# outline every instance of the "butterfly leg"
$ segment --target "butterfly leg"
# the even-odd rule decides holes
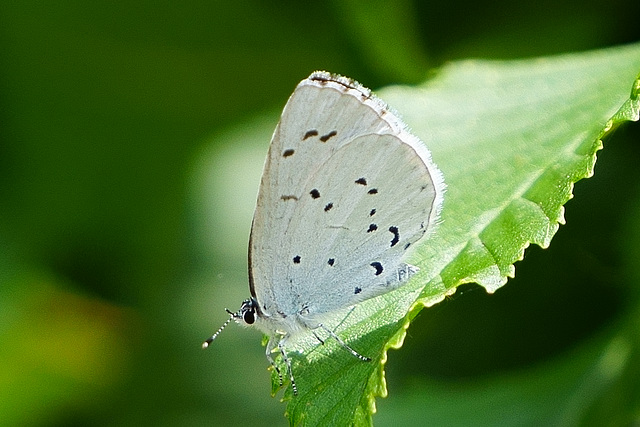
[[[312,330],[312,332],[315,338],[323,345],[325,344],[325,341],[320,338],[315,332],[315,331]]]
[[[283,382],[283,380],[282,375],[273,358],[271,354],[272,354],[273,349],[277,346],[275,338],[271,338],[268,343],[266,347],[266,356],[269,362],[276,371],[278,375],[279,379],[280,386],[282,386]]]
[[[291,362],[286,353],[285,348],[286,337],[282,339],[277,344],[283,358],[288,369],[292,388],[294,395],[298,395],[296,384],[294,378]],[[281,383],[282,385],[282,377],[280,377]]]
[[[337,340],[340,345],[350,351],[352,355],[363,361],[371,361],[371,358],[362,355],[353,349],[348,345],[336,334],[333,331],[326,327],[321,323],[317,326],[323,329],[335,339]]]

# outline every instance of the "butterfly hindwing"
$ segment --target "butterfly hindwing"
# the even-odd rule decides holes
[[[279,264],[285,281],[274,277],[273,286],[279,296],[279,306],[286,312],[306,307],[310,315],[320,314],[346,307],[389,291],[402,284],[407,267],[401,261],[406,252],[427,230],[427,222],[434,207],[435,196],[433,183],[425,165],[412,148],[392,134],[370,134],[358,137],[341,148],[314,174],[309,177],[307,190],[297,202],[293,217],[288,220],[287,234],[275,256],[285,261]],[[369,150],[375,152],[369,156],[362,156]]]

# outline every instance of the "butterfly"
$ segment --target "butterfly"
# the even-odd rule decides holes
[[[272,355],[277,347],[286,365],[294,394],[298,393],[290,358],[286,352],[287,341],[300,334],[312,334],[323,344],[317,332],[324,331],[358,359],[366,361],[371,359],[357,352],[325,324],[339,313],[363,301],[391,291],[405,284],[418,268],[402,262],[415,244],[433,231],[441,208],[445,186],[442,175],[425,146],[389,108],[368,89],[348,78],[319,71],[299,83],[285,106],[273,136],[265,164],[252,225],[249,247],[249,276],[251,297],[245,300],[237,312],[227,311],[230,317],[202,346],[207,348],[231,320],[256,327],[270,337],[266,350],[266,357],[278,374],[282,386],[282,375]]]

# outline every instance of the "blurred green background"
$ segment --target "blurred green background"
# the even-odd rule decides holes
[[[296,83],[318,68],[354,77],[369,87],[420,82],[445,61],[471,57],[510,59],[601,48],[640,40],[640,2],[632,0],[521,3],[456,0],[445,2],[334,1],[304,5],[290,1],[198,2],[38,2],[28,1],[0,3],[0,425],[237,425],[246,422],[285,426],[284,405],[269,396],[270,379],[259,333],[232,325],[207,352],[199,346],[227,318],[223,308],[236,309],[247,295],[246,246],[264,155],[281,109]],[[535,371],[562,387],[568,377],[553,377],[548,364],[585,360],[638,313],[640,190],[638,175],[640,126],[628,123],[606,141],[592,179],[578,183],[566,212],[566,221],[547,251],[532,246],[517,267],[517,278],[492,296],[469,285],[439,305],[423,311],[410,330],[403,350],[391,353],[386,373],[391,397],[378,400],[379,425],[389,425],[398,413],[450,425],[471,420],[476,424],[523,424],[519,417],[501,421],[483,389],[487,384],[529,381]],[[611,386],[602,407],[619,405],[639,415],[639,376]],[[554,391],[515,387],[496,400],[545,403],[539,394]],[[414,403],[427,395],[429,408]],[[247,144],[230,143],[245,135]]]

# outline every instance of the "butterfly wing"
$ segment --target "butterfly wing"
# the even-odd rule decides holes
[[[251,290],[264,313],[286,315],[301,313],[312,316],[327,313],[384,293],[401,285],[413,270],[401,260],[408,248],[433,227],[440,204],[443,186],[440,173],[430,160],[429,154],[420,141],[405,130],[404,124],[389,112],[385,104],[371,95],[368,90],[347,79],[337,78],[325,73],[316,73],[299,84],[287,104],[274,134],[265,166],[252,227],[250,247],[250,264]]]

